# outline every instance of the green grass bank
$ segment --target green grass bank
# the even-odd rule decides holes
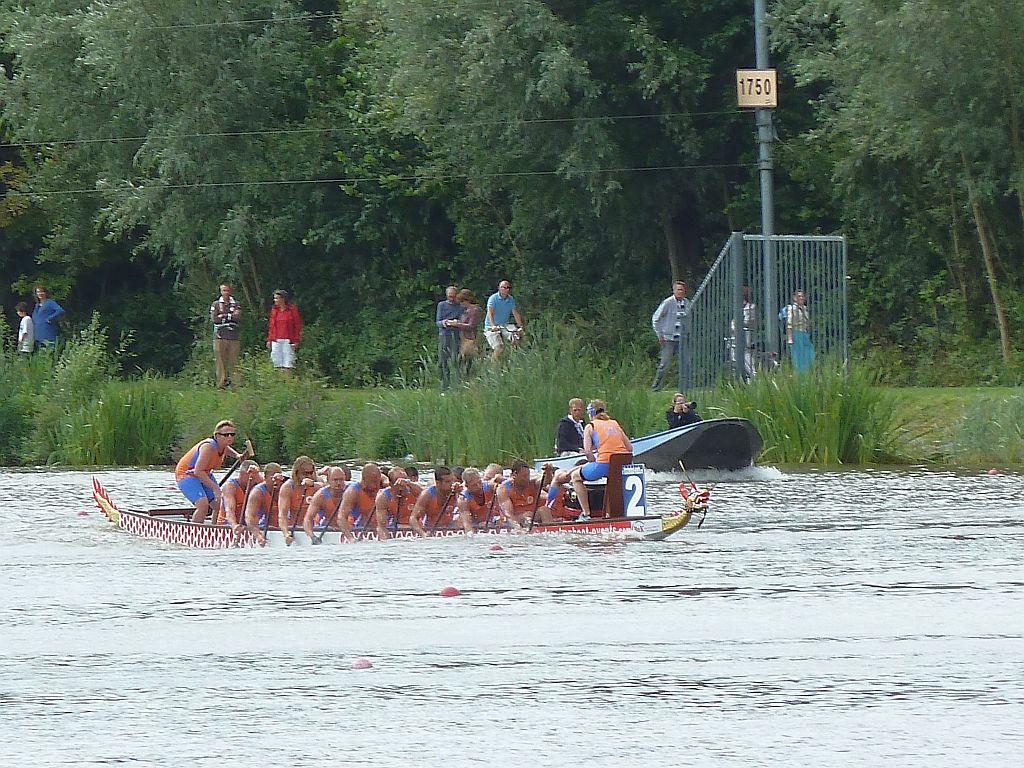
[[[303,453],[317,460],[402,459],[410,454],[418,461],[468,465],[550,455],[556,424],[571,397],[600,397],[633,436],[661,430],[672,392],[651,393],[646,386],[652,363],[636,348],[608,362],[569,328],[548,327],[539,341],[499,368],[482,365],[467,382],[442,395],[428,361],[411,380],[397,379],[391,387],[337,390],[313,375],[284,380],[261,354],[243,360],[239,390],[223,393],[186,375],[168,379],[146,375],[127,380],[115,377],[116,353],[107,353],[104,330],[96,322],[68,342],[58,356],[22,356],[7,348],[0,357],[0,463],[7,465],[166,465],[206,434],[221,417],[234,419],[242,435],[253,440],[259,459],[288,461]],[[810,376],[779,374],[739,385],[724,383],[711,390],[689,392],[705,418],[728,415],[754,420],[766,442],[760,463],[834,465],[922,463],[1012,467],[1024,461],[1024,398],[1018,388],[890,388],[878,386],[868,374],[857,368],[846,374],[825,365]]]

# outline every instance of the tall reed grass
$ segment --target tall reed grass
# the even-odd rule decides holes
[[[865,371],[856,368],[847,374],[838,365],[826,365],[813,375],[802,375],[790,372],[759,376],[747,384],[725,383],[719,389],[720,408],[723,414],[748,418],[756,425],[766,444],[760,461],[777,463],[860,464],[907,462],[906,426],[899,415],[895,398],[890,392],[876,386],[873,377]]]
[[[656,410],[646,389],[637,384],[638,376],[647,376],[649,366],[639,364],[643,352],[630,347],[625,355],[610,359],[588,344],[579,330],[571,326],[549,323],[532,324],[530,341],[497,364],[485,359],[475,364],[480,372],[445,393],[430,389],[387,391],[368,405],[373,419],[357,434],[356,451],[364,455],[413,455],[420,460],[462,464],[495,461],[508,463],[515,458],[551,455],[557,421],[566,414],[569,398],[600,398],[608,404],[609,413],[634,435],[656,423]],[[432,374],[424,367],[424,380]]]
[[[985,464],[992,463],[1019,464],[1024,462],[1024,396],[1014,395],[995,402],[983,401],[979,398],[966,403],[958,417],[951,419],[950,424],[951,447],[954,454],[964,463]]]

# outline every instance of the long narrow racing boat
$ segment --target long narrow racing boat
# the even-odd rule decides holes
[[[752,466],[763,445],[762,438],[753,423],[743,418],[710,419],[638,438],[632,439],[634,461],[644,464],[649,469],[659,472],[679,470],[680,461],[688,469],[738,470]],[[556,457],[536,460],[535,466],[538,470],[546,464],[562,469],[571,468],[584,454]]]
[[[191,522],[192,508],[136,510],[123,509],[116,504],[98,479],[93,478],[93,498],[107,520],[125,532],[138,536],[180,546],[202,549],[258,546],[257,540],[246,528],[236,537],[227,525],[200,524]],[[531,534],[548,533],[595,535],[608,535],[629,539],[653,541],[663,540],[685,527],[695,512],[707,513],[707,495],[701,498],[685,499],[685,508],[665,515],[644,514],[631,516],[598,517],[585,521],[570,521],[553,524],[536,524],[527,532]],[[273,526],[267,532],[267,546],[275,548],[285,548],[284,534]],[[435,529],[428,532],[431,537],[449,537],[466,535],[460,527]],[[322,544],[342,544],[341,532],[333,528],[324,532]],[[355,540],[377,540],[376,528],[368,530],[357,529],[353,532]],[[478,533],[489,535],[506,535],[513,533],[506,527],[479,528]],[[294,531],[294,546],[311,546],[309,538],[300,528]],[[389,531],[392,538],[414,538],[418,535],[411,529],[402,528]],[[614,494],[609,494],[609,504],[614,504]]]

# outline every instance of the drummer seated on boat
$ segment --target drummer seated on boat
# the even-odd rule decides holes
[[[317,474],[315,464],[308,456],[299,456],[294,461],[290,478],[283,483],[278,494],[278,526],[285,536],[285,544],[290,545],[294,539],[293,533],[295,528],[303,519],[308,502],[319,487],[316,481]]]
[[[410,527],[410,515],[416,501],[422,491],[421,486],[409,478],[406,470],[400,467],[393,467],[388,474],[389,485],[382,488],[377,495],[375,515],[378,538],[385,541],[388,537],[388,530]]]
[[[607,477],[610,457],[614,455],[632,453],[632,444],[620,424],[608,415],[603,401],[594,398],[588,406],[589,422],[584,431],[584,450],[588,459],[587,463],[573,468],[571,472],[571,480],[582,510],[581,519],[587,519],[592,516],[585,482],[593,482]]]
[[[225,454],[237,459],[243,455],[231,447],[236,434],[235,426],[231,420],[222,420],[216,425],[213,435],[196,444],[183,455],[176,466],[175,473],[176,484],[183,494],[195,507],[192,517],[192,522],[203,523],[212,507],[218,512],[221,504],[221,489],[211,473],[222,466]]]
[[[376,499],[383,486],[383,478],[379,465],[371,462],[364,465],[360,481],[350,483],[344,492],[339,523],[346,541],[354,540],[352,532],[354,527],[365,531],[375,515]]]
[[[497,487],[497,503],[505,522],[517,531],[529,524],[529,518],[537,506],[537,499],[542,491],[543,477],[531,477],[529,465],[521,459],[512,464],[510,476]]]
[[[314,537],[314,528],[325,529],[336,522],[343,500],[343,495],[346,489],[347,474],[344,468],[335,466],[328,469],[326,475],[327,484],[315,492],[311,498],[303,520],[303,529],[314,544],[319,540]]]
[[[447,526],[451,519],[455,496],[457,491],[454,474],[450,468],[443,466],[434,469],[435,484],[422,492],[417,499],[410,520],[410,525],[419,536],[427,537],[437,528]]]
[[[246,494],[257,484],[263,480],[259,470],[259,465],[254,460],[248,459],[241,463],[237,476],[230,479],[226,482],[222,490],[222,503],[220,512],[217,518],[217,524],[221,525],[227,522],[236,534],[242,523]]]
[[[265,545],[266,541],[264,532],[269,526],[276,497],[284,478],[281,465],[275,462],[270,462],[264,467],[264,480],[256,484],[245,503],[244,515],[245,525],[261,546]]]
[[[464,486],[457,498],[457,520],[467,534],[473,533],[476,528],[481,527],[485,528],[489,527],[495,510],[496,492],[496,483],[489,481],[484,481],[478,469],[470,467],[464,470],[463,477]]]

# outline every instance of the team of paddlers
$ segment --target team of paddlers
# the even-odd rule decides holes
[[[262,469],[251,457],[249,447],[241,452],[232,447],[237,430],[230,420],[218,422],[211,437],[197,443],[178,462],[175,473],[178,487],[195,508],[192,522],[230,525],[236,537],[245,528],[263,545],[269,528],[280,529],[289,545],[301,527],[315,544],[319,542],[316,533],[336,526],[345,540],[353,540],[355,531],[376,531],[379,539],[386,539],[399,529],[411,529],[424,537],[444,528],[461,528],[467,533],[485,529],[506,528],[518,531],[531,527],[531,521],[545,524],[591,517],[585,482],[607,476],[609,456],[631,452],[631,444],[619,424],[607,416],[601,401],[591,401],[584,442],[588,459],[570,470],[553,471],[548,465],[540,476],[532,475],[528,464],[520,459],[513,463],[507,479],[500,464],[491,464],[482,471],[471,467],[458,473],[447,467],[434,467],[434,485],[422,485],[414,468],[393,467],[385,474],[376,462],[363,465],[359,481],[353,482],[345,466],[326,466],[319,470],[308,456],[297,457],[287,477],[279,463],[271,462]],[[218,482],[211,472],[221,467],[226,456],[236,459],[238,474]]]

